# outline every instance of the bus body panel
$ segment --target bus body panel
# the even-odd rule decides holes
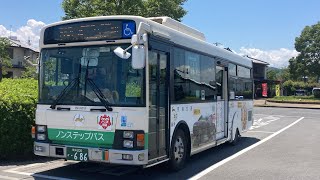
[[[250,129],[253,123],[253,102],[251,101],[230,101],[229,104],[229,123],[228,123],[230,128],[229,129],[230,137],[234,138],[237,129],[238,129],[240,134]]]
[[[170,137],[172,138],[175,129],[177,124],[181,121],[186,122],[189,128],[191,141],[191,148],[197,148],[206,144],[211,143],[216,141],[216,126],[217,122],[216,115],[216,102],[209,102],[211,103],[181,104],[177,104],[171,105],[171,112]],[[170,143],[171,141],[173,139],[170,139]]]
[[[47,133],[48,137],[47,142],[36,141],[34,145],[37,147],[42,147],[43,152],[35,151],[35,155],[66,158],[67,152],[67,147],[72,147],[88,149],[88,156],[90,161],[99,161],[122,164],[141,165],[147,164],[148,160],[148,133],[147,108],[143,107],[114,107],[113,112],[92,112],[89,110],[93,108],[98,109],[100,107],[80,106],[62,106],[72,109],[69,111],[59,111],[50,109],[49,105],[37,105],[36,125],[46,125]],[[116,139],[115,136],[115,130],[143,131],[145,135],[145,145],[143,150],[124,150],[112,149]],[[129,154],[133,155],[133,161],[122,160],[122,154]],[[111,124],[100,123],[110,116]],[[103,159],[104,153],[107,149],[109,155],[108,160]],[[139,162],[138,157],[140,154],[144,154],[144,160],[140,161]],[[64,152],[60,156],[56,151],[60,149]]]

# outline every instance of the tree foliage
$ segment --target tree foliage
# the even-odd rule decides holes
[[[134,15],[147,17],[158,16],[168,16],[181,22],[182,17],[188,12],[181,6],[188,0],[63,0],[62,7],[65,12],[65,15],[62,19],[64,20],[78,18],[97,16],[118,15]]]
[[[23,78],[27,78],[38,79],[37,68],[34,66],[27,66],[25,72],[24,70],[21,77]]]
[[[296,71],[300,73],[301,72],[305,74],[305,75],[316,76],[318,80],[320,76],[320,21],[316,24],[311,26],[306,26],[303,30],[300,36],[295,39],[295,49],[300,53],[296,59],[292,60],[292,67],[289,69],[297,69]],[[291,66],[291,61],[290,64]]]
[[[289,60],[289,64],[288,68],[290,73],[290,78],[293,80],[302,80],[302,78],[310,74],[309,73],[309,72],[305,61],[301,59],[301,57],[297,56],[299,57],[292,58]]]
[[[3,74],[4,76],[7,72],[7,68],[12,66],[11,61],[11,60],[8,53],[8,49],[10,46],[10,42],[7,38],[1,37],[0,38],[0,74],[1,72],[0,77],[0,81]]]
[[[275,70],[270,70],[268,71],[267,72],[267,79],[270,80],[278,80],[277,73]]]

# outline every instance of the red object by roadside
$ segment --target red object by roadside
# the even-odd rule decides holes
[[[268,95],[267,94],[268,88],[267,87],[267,83],[262,83],[262,95],[263,97],[267,97]]]

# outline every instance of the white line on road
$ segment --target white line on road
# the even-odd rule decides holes
[[[260,133],[268,133],[272,134],[276,132],[264,131],[247,131],[247,132]]]
[[[195,180],[199,179],[210,172],[224,164],[245,153],[258,146],[262,144],[276,136],[282,132],[286,130],[297,123],[303,119],[305,118],[303,117],[301,117],[301,118],[297,120],[289,125],[285,127],[271,135],[252,145],[246,148],[231,156],[209,167],[203,171],[190,178],[189,180]]]
[[[16,171],[12,170],[4,170],[4,172],[6,172],[16,174],[22,175],[35,177],[42,178],[57,180],[73,180],[73,179],[58,177],[54,176],[50,176],[38,174],[33,173],[21,172]]]
[[[19,169],[26,169],[32,167],[45,165],[45,163],[34,163],[32,164],[25,165],[21,166],[18,166],[14,168],[11,168],[10,171],[17,171]]]
[[[273,115],[271,116],[280,117],[295,117],[293,118],[302,117],[300,116],[294,116],[280,115]],[[270,114],[254,114],[255,117],[256,115],[261,116],[261,115],[264,116],[270,116]],[[308,114],[309,114],[309,113],[308,112]]]
[[[13,180],[20,180],[17,178],[10,177],[8,176],[4,176],[0,175],[0,179]]]

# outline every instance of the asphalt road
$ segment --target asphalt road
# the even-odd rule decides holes
[[[226,144],[213,148],[199,154],[192,156],[186,168],[178,172],[173,173],[168,171],[165,165],[161,165],[146,169],[136,169],[128,167],[118,166],[113,166],[102,164],[90,164],[59,160],[44,160],[36,162],[23,162],[18,165],[14,163],[0,164],[0,179],[7,179],[11,180],[20,179],[59,179],[63,178],[70,179],[139,179],[143,178],[152,179],[233,179],[241,180],[256,179],[320,179],[320,157],[319,152],[320,146],[319,142],[320,134],[320,110],[273,108],[255,108],[254,117],[254,125],[251,130],[243,134],[241,141],[237,146],[233,146]]]

